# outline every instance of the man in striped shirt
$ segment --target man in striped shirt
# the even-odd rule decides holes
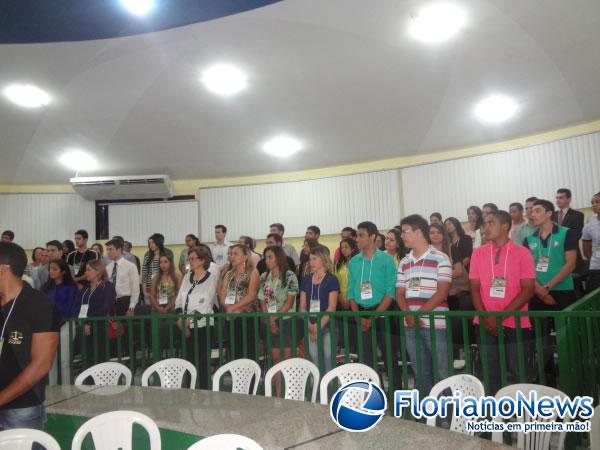
[[[397,274],[396,297],[399,308],[403,311],[418,311],[422,312],[439,311],[448,311],[447,298],[452,276],[452,267],[448,256],[432,247],[429,238],[429,226],[426,220],[418,215],[412,215],[404,218],[401,222],[402,238],[407,248],[411,249],[410,253],[400,261]],[[444,316],[435,316],[432,322],[429,315],[405,316],[407,349],[417,381],[417,386],[424,395],[429,393],[434,383],[446,377],[448,372],[446,325]],[[431,324],[435,327],[434,341],[432,341],[430,328]],[[417,356],[417,340],[421,350]],[[421,368],[421,373],[417,373],[417,367]]]

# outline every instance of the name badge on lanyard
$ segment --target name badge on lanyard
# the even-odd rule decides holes
[[[420,293],[420,289],[421,279],[419,278],[411,278],[408,280],[407,291],[407,296],[412,297],[418,297]]]
[[[363,282],[361,285],[361,299],[364,300],[369,300],[373,298],[373,296],[372,287],[370,282]]]
[[[77,317],[82,318],[87,318],[88,316],[87,317],[88,312],[89,304],[82,304],[80,308],[79,316]]]
[[[495,298],[504,298],[506,290],[506,281],[505,277],[498,276],[494,276],[490,290],[490,297]]]
[[[167,305],[169,301],[168,295],[166,294],[161,294],[159,297],[158,302],[160,306]]]
[[[229,290],[225,299],[225,304],[227,305],[231,305],[236,303],[236,291],[232,290]]]
[[[536,271],[538,272],[542,272],[544,273],[548,271],[550,259],[549,256],[539,256],[538,261],[536,267]]]
[[[79,272],[80,268],[80,264],[73,264],[73,272],[76,276]]]
[[[310,312],[316,313],[314,312],[320,312],[320,301],[317,297],[317,299],[311,299],[310,304]]]

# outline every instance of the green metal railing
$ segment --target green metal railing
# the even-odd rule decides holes
[[[567,310],[559,312],[486,312],[462,311],[427,313],[392,311],[378,312],[374,311],[321,313],[268,313],[189,315],[153,315],[115,318],[123,325],[124,334],[109,338],[112,318],[87,318],[85,323],[90,325],[91,335],[85,335],[84,324],[76,319],[67,322],[70,346],[59,350],[58,358],[68,351],[69,381],[85,368],[103,361],[116,360],[128,365],[132,372],[144,369],[153,363],[168,357],[178,357],[190,360],[199,370],[200,387],[212,386],[212,374],[217,367],[231,360],[243,357],[254,359],[266,370],[274,364],[274,351],[279,350],[280,358],[284,360],[285,340],[283,331],[277,337],[271,334],[270,318],[277,317],[278,328],[288,327],[291,335],[290,355],[314,359],[324,375],[326,351],[323,347],[324,332],[330,332],[330,363],[334,368],[338,363],[358,361],[375,368],[381,375],[390,401],[395,389],[423,388],[423,357],[411,362],[408,355],[405,317],[411,316],[426,325],[415,336],[416,354],[421,355],[429,337],[431,350],[435,356],[441,343],[436,340],[435,318],[443,318],[448,366],[448,376],[458,373],[474,374],[481,379],[488,393],[490,388],[490,359],[487,343],[490,338],[483,325],[483,317],[494,316],[498,330],[498,364],[501,386],[517,382],[548,383],[548,361],[544,355],[557,353],[557,387],[570,395],[592,395],[598,402],[600,390],[600,289],[583,298]],[[518,380],[510,379],[506,358],[515,349],[507,344],[508,329],[501,322],[506,318],[528,316],[533,324],[531,341],[526,342],[520,320],[516,320],[516,356],[518,363]],[[310,355],[308,317],[319,317],[330,315],[328,330],[323,330],[317,319],[317,355]],[[191,328],[188,338],[184,329],[177,326],[178,319],[206,320],[208,326]],[[556,348],[544,331],[550,318],[554,321]],[[370,317],[373,331],[364,332],[356,318]],[[437,358],[432,358],[433,383],[444,376],[437,366]],[[57,363],[59,384],[65,378]],[[472,325],[472,319],[477,316],[482,318],[478,326]],[[453,361],[461,359],[464,363],[455,369]]]

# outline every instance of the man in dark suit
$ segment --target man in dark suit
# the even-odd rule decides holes
[[[557,210],[553,213],[552,220],[561,226],[563,226],[573,230],[578,241],[581,239],[584,225],[584,214],[581,212],[570,208],[572,194],[570,189],[565,188],[557,189],[556,200]],[[577,264],[574,273],[581,275],[584,270],[584,264],[580,249],[578,244],[577,251]]]

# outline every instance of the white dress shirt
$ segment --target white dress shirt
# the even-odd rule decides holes
[[[176,299],[175,306],[176,309],[181,309],[183,314],[192,314],[196,312],[202,314],[213,314],[213,309],[214,301],[216,294],[219,277],[219,270],[212,271],[214,266],[212,264],[208,272],[208,277],[203,282],[198,284],[192,289],[193,284],[192,280],[193,276],[193,271],[188,272],[183,278],[180,289]],[[206,318],[200,318],[197,323],[198,328],[206,326]],[[192,322],[189,327],[194,329],[194,323]]]
[[[140,277],[136,265],[125,259],[121,256],[116,262],[117,266],[117,273],[115,287],[117,298],[130,296],[130,302],[129,309],[133,309],[139,300],[140,286]],[[112,271],[116,261],[111,261],[106,267],[108,278],[112,282]]]
[[[224,266],[228,260],[228,249],[230,245],[229,241],[224,241],[222,245],[216,242],[211,245],[211,250],[214,262],[220,267]]]

